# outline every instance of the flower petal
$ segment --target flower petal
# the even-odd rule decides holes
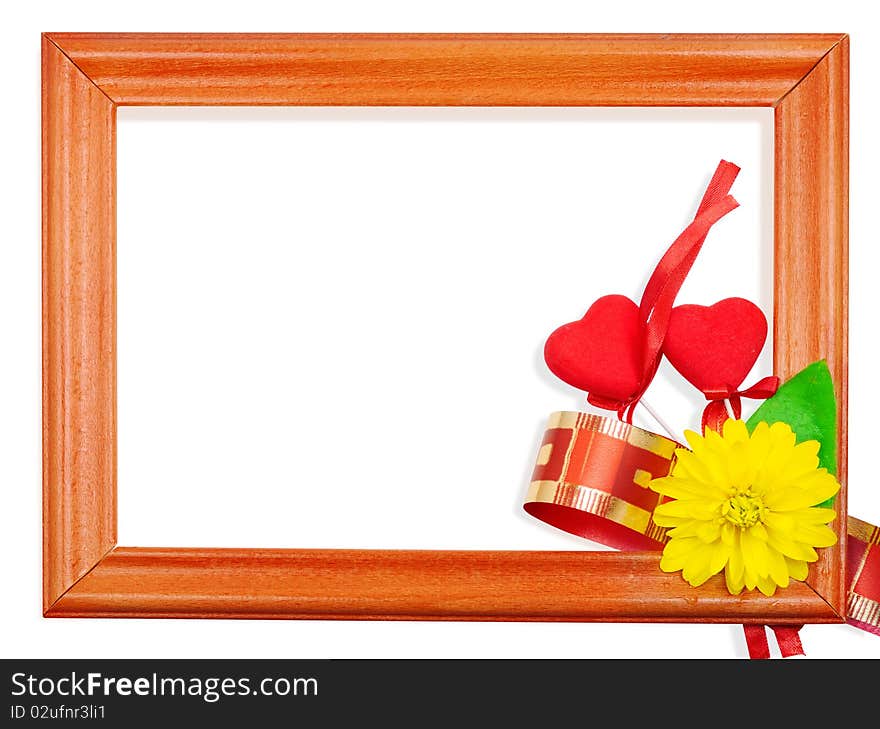
[[[769,431],[770,447],[758,467],[754,484],[756,491],[760,493],[767,493],[774,489],[778,484],[779,477],[792,455],[796,438],[790,427],[786,423],[776,422],[770,426]]]
[[[743,578],[746,589],[751,590],[755,589],[757,585],[757,576],[752,569],[750,569],[748,565],[744,565]]]
[[[700,586],[723,569],[726,563],[729,550],[719,541],[716,545],[705,545],[692,551],[685,566],[682,571],[682,577],[694,587]]]
[[[726,485],[722,472],[718,469],[710,468],[706,462],[701,460],[693,453],[680,449],[676,451],[677,459],[672,471],[674,477],[682,477],[702,484],[709,494],[716,495],[722,498],[726,496]]]
[[[740,543],[740,536],[738,530],[734,534],[734,540],[731,548],[731,552],[727,567],[728,571],[731,573],[730,578],[734,583],[742,585],[744,569],[744,565]]]
[[[671,539],[677,539],[687,537],[696,537],[699,529],[706,522],[691,520],[687,520],[672,528],[667,532],[667,536]]]
[[[664,553],[661,557],[659,564],[661,571],[669,573],[670,572],[678,572],[687,564],[689,555],[683,555],[676,557],[669,556]]]
[[[774,532],[768,532],[768,545],[777,550],[787,557],[797,560],[801,560],[807,562],[813,562],[817,560],[818,556],[814,549],[808,545],[793,540],[784,535]]]
[[[757,587],[765,596],[772,597],[775,593],[777,585],[769,576],[763,577],[759,576],[757,579]]]
[[[766,527],[772,532],[779,532],[784,535],[790,533],[795,527],[795,512],[789,512],[785,513],[766,510],[762,516],[763,521]]]
[[[725,580],[728,591],[732,595],[738,595],[743,590],[744,585],[741,573],[738,577],[734,577],[735,574],[731,566],[731,562],[729,561],[725,569]]]
[[[779,475],[781,479],[787,482],[796,483],[798,479],[818,469],[819,465],[818,453],[820,448],[820,443],[814,439],[797,444],[792,450],[791,455]]]
[[[688,476],[675,475],[651,480],[648,485],[651,490],[674,499],[711,499],[722,500],[727,497],[724,491],[712,485],[704,483]]]
[[[834,545],[837,541],[837,534],[831,529],[824,525],[814,525],[800,524],[794,531],[793,537],[798,541],[808,544],[813,547],[826,547]]]
[[[658,515],[655,511],[652,515],[652,520],[659,526],[669,528],[683,526],[691,523],[695,521],[687,517],[676,517],[666,516],[662,514]]]
[[[750,487],[755,475],[756,471],[749,459],[749,450],[747,442],[740,442],[732,444],[728,458],[726,459],[728,483],[739,491]]]
[[[801,523],[818,524],[826,524],[834,520],[838,513],[833,509],[818,507],[813,507],[806,509],[786,512],[786,516],[789,516]]]
[[[760,468],[765,461],[773,444],[770,434],[769,425],[765,422],[760,422],[756,427],[752,433],[749,445],[749,457],[756,470]]]
[[[709,566],[710,574],[714,575],[720,572],[727,565],[732,549],[721,540],[707,547],[710,552]]]
[[[752,571],[757,577],[765,577],[769,575],[770,568],[769,563],[769,551],[766,543],[762,540],[754,536],[751,529],[741,530],[740,541],[745,568]]]
[[[768,550],[769,562],[769,577],[778,585],[784,588],[789,585],[789,572],[785,557],[781,553],[774,549]]]
[[[725,493],[730,490],[730,479],[728,471],[729,447],[722,439],[720,435],[711,429],[707,429],[701,450],[694,450],[694,459],[699,461],[708,476],[705,481],[722,489]]]
[[[660,562],[660,567],[663,572],[674,572],[682,569],[688,561],[692,553],[698,550],[700,542],[697,538],[687,538],[673,539],[668,542],[665,547]]]
[[[684,432],[685,439],[693,452],[701,450],[704,441],[703,436],[696,432],[688,429],[687,428]]]
[[[698,522],[699,525],[696,531],[696,536],[703,542],[708,544],[720,539],[721,535],[721,525],[718,519],[715,520]]]
[[[703,499],[683,499],[666,502],[657,506],[654,513],[662,516],[685,517],[694,519],[707,520],[717,518],[720,514],[720,503],[716,501],[712,501]]]
[[[739,442],[749,443],[750,438],[746,424],[743,420],[730,418],[722,424],[722,432],[724,440],[734,443]]]
[[[809,476],[802,479],[797,485],[769,490],[764,495],[764,504],[773,511],[785,511],[798,510],[814,506],[825,501],[835,495],[839,491],[840,486],[836,478],[823,469],[819,469]]]
[[[796,436],[793,430],[787,423],[781,422],[774,422],[770,427],[769,433],[774,447],[773,449],[788,450],[794,447],[796,440]]]
[[[808,575],[808,565],[805,561],[795,560],[785,557],[788,571],[792,579],[802,581],[806,579]]]

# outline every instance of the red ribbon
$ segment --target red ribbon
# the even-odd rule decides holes
[[[804,626],[779,626],[743,625],[749,655],[751,659],[770,659],[770,652],[765,627],[770,627],[776,638],[782,658],[786,658],[795,655],[805,655],[799,636],[799,630]]]
[[[666,335],[674,301],[701,248],[712,226],[725,215],[738,207],[737,201],[728,193],[740,169],[736,164],[721,160],[706,190],[694,219],[671,245],[659,261],[646,286],[640,301],[640,315],[645,328],[645,335],[643,355],[643,373],[639,390],[627,401],[618,405],[617,412],[619,418],[631,424],[635,407],[654,377],[661,359],[661,349]]]
[[[745,390],[737,390],[730,386],[722,389],[705,391],[705,396],[710,401],[704,410],[702,417],[702,431],[708,428],[720,432],[722,425],[730,416],[724,403],[726,399],[730,402],[731,409],[734,419],[740,419],[742,412],[741,398],[758,399],[766,399],[774,395],[780,384],[780,379],[774,375],[764,378]]]

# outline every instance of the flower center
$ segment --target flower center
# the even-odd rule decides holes
[[[733,496],[722,504],[722,516],[735,525],[741,528],[748,528],[759,522],[765,508],[761,497],[752,495],[749,489]]]

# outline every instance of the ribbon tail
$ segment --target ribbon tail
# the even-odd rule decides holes
[[[721,433],[723,423],[730,417],[723,400],[712,400],[706,407],[703,412],[701,424],[703,434],[707,428]]]
[[[736,419],[740,419],[742,414],[742,406],[741,395],[738,393],[734,393],[729,399],[733,416]]]
[[[799,635],[799,631],[804,626],[782,626],[742,625],[750,659],[762,660],[770,658],[770,653],[766,630],[768,626],[773,632],[779,647],[781,656],[785,658],[797,655],[805,655]]]
[[[678,247],[673,244],[662,257],[645,287],[640,306],[642,318],[646,320],[658,297],[665,281],[666,272],[673,270],[679,266],[691,251]],[[708,185],[697,211],[697,217],[711,206],[725,198],[728,194],[740,170],[738,166],[723,159],[717,167],[712,179]],[[701,245],[709,231],[707,231],[696,243]]]
[[[779,377],[775,376],[769,376],[762,379],[747,389],[734,393],[742,397],[753,399],[767,399],[775,394],[781,382]]]
[[[805,655],[802,644],[800,639],[799,632],[803,626],[770,626],[774,633],[783,658],[790,657],[796,655]]]
[[[750,659],[769,659],[770,655],[769,646],[764,625],[742,625]]]

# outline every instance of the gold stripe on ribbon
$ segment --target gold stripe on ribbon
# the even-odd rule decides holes
[[[604,434],[670,460],[679,444],[663,436],[639,428],[621,421],[615,421],[607,417],[581,412],[567,411],[553,412],[549,418],[547,428],[569,428],[575,430],[585,430]]]
[[[564,506],[593,514],[644,534],[660,541],[652,532],[661,529],[651,522],[651,512],[631,504],[604,491],[577,484],[548,481],[534,481],[530,485],[526,499],[526,503],[545,503]]]
[[[849,535],[868,545],[873,544],[880,544],[880,528],[849,515],[847,525],[847,531]]]
[[[848,599],[847,606],[847,618],[858,621],[876,627],[880,627],[880,603],[877,602],[857,593],[851,592]]]
[[[664,545],[668,541],[667,528],[658,526],[653,520],[651,520],[645,532],[645,536],[646,536]]]

